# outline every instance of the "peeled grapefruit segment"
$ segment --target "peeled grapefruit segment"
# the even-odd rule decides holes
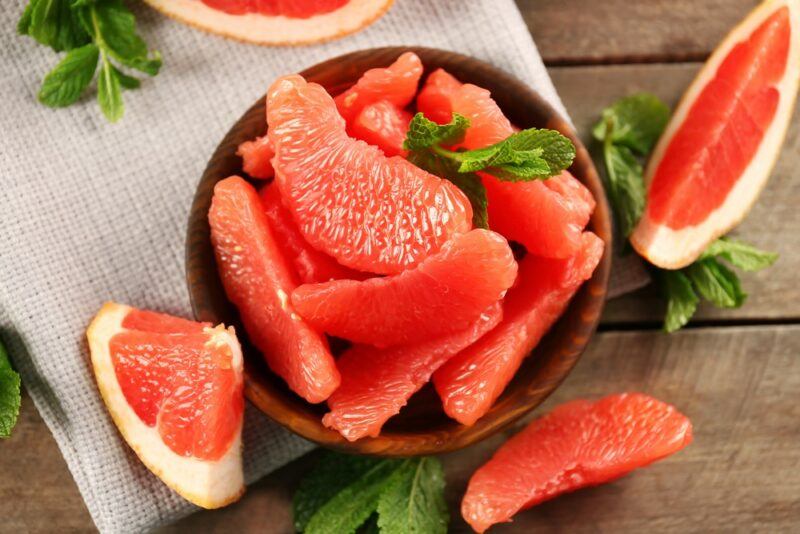
[[[355,32],[372,23],[389,9],[393,0],[171,0],[144,0],[150,5],[167,16],[203,30],[239,40],[265,45],[302,44],[330,40]]]
[[[412,115],[408,112],[387,101],[383,100],[364,107],[355,118],[349,129],[350,133],[356,138],[364,141],[381,149],[386,156],[404,156],[406,152],[403,148],[403,143],[407,134]]]
[[[379,349],[366,345],[355,345],[342,354],[336,362],[343,377],[341,385],[327,401],[331,411],[322,418],[325,425],[338,431],[348,440],[354,441],[366,436],[377,436],[385,422],[400,411],[410,397],[429,381],[432,373],[451,357],[474,342],[497,325],[503,315],[500,303],[495,303],[486,310],[467,329],[419,344]]]
[[[356,342],[381,347],[422,342],[467,328],[491,304],[501,299],[516,277],[517,265],[506,240],[494,232],[478,229],[455,237],[437,253],[428,257],[415,268],[390,277],[376,278],[363,281],[337,280],[326,283],[300,286],[292,294],[292,303],[299,314],[316,327],[330,334]]]
[[[289,297],[297,283],[290,266],[277,244],[260,200],[254,188],[240,177],[234,176],[216,183],[209,214],[212,241],[219,271],[228,299],[236,306],[251,341],[263,354],[269,367],[286,382],[293,391],[311,403],[323,402],[339,385],[340,377],[324,336],[313,329],[293,310]]]
[[[342,266],[331,257],[315,249],[306,242],[293,220],[289,212],[282,203],[279,191],[276,184],[272,183],[262,187],[259,194],[268,220],[277,242],[283,254],[291,263],[301,283],[316,283],[339,279],[365,279],[367,274]]]
[[[126,441],[150,470],[172,489],[191,502],[206,508],[217,508],[237,500],[244,491],[241,457],[241,435],[244,403],[242,388],[242,356],[240,347],[232,328],[217,327],[107,302],[97,314],[87,331],[92,363],[99,389],[112,418]]]
[[[333,100],[322,87],[294,75],[281,78],[273,84],[267,95],[268,135],[276,156],[272,160],[282,197],[306,240],[314,247],[334,257],[339,263],[358,270],[382,274],[397,273],[418,263],[455,235],[471,229],[472,209],[466,196],[451,183],[422,170],[400,157],[387,158],[378,148],[347,136],[344,121],[336,110]]]
[[[567,259],[549,259],[528,255],[520,261],[517,283],[508,293],[504,302],[504,316],[502,322],[484,337],[449,360],[434,375],[434,383],[447,415],[465,425],[472,425],[487,412],[514,376],[520,365],[566,308],[571,298],[585,280],[589,279],[603,254],[604,242],[590,231],[582,235],[581,247],[576,255]]]
[[[644,257],[657,266],[672,269],[681,268],[693,262],[713,240],[726,233],[744,218],[765,184],[778,155],[791,118],[800,79],[800,3],[796,0],[768,0],[757,8],[723,40],[689,87],[657,145],[645,172],[648,189],[645,213],[631,236],[632,245]]]
[[[402,109],[410,104],[416,94],[423,68],[420,58],[412,52],[407,52],[400,55],[396,61],[386,68],[374,68],[365,72],[357,83],[336,97],[335,101],[338,110],[349,126],[364,108],[379,101],[386,101]]]
[[[269,140],[266,135],[238,145],[237,153],[242,159],[242,167],[243,171],[253,178],[262,179],[269,179],[274,176],[274,172],[271,162],[274,152],[269,144]]]
[[[587,225],[595,206],[595,201],[589,190],[565,170],[561,175],[543,181],[517,182],[505,182],[483,173],[482,178],[487,194],[489,222],[490,227],[508,238],[524,245],[528,251],[539,256],[565,258],[574,255],[580,246],[582,229]],[[499,142],[513,134],[516,130],[492,98],[489,91],[471,84],[462,84],[441,68],[430,75],[417,100],[418,109],[431,119],[443,123],[449,121],[454,111],[470,119],[470,125],[460,146],[469,149],[481,148]]]
[[[644,394],[626,393],[611,395],[595,402],[577,400],[561,405],[548,414],[532,422],[529,426],[506,442],[489,461],[477,470],[470,479],[461,509],[464,518],[476,532],[483,532],[495,524],[509,521],[517,512],[567,492],[612,481],[639,467],[643,467],[683,449],[692,442],[692,425],[688,418],[671,406]]]

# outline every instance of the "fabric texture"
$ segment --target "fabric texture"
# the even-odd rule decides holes
[[[106,123],[92,94],[67,109],[51,110],[35,101],[40,81],[58,59],[55,53],[13,32],[24,3],[18,0],[0,12],[2,75],[0,158],[0,328],[25,385],[58,444],[100,532],[144,532],[195,510],[150,474],[120,438],[99,397],[90,368],[84,330],[104,301],[110,300],[187,317],[191,315],[184,276],[184,239],[188,212],[196,184],[210,155],[229,127],[264,91],[273,78],[349,51],[384,45],[420,45],[450,49],[481,58],[517,75],[564,112],[529,33],[512,0],[398,0],[389,13],[366,31],[329,44],[295,48],[264,48],[231,41],[183,26],[137,3],[134,7],[141,30],[150,46],[162,52],[165,66],[157,78],[145,80],[140,90],[125,93],[126,116],[117,124]],[[310,449],[311,444],[283,430],[248,405],[244,441],[246,479],[250,483]]]

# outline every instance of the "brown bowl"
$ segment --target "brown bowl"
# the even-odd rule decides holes
[[[609,207],[599,178],[588,153],[566,121],[534,91],[520,81],[499,69],[479,60],[452,52],[418,47],[388,47],[355,52],[326,61],[301,72],[306,79],[320,84],[332,94],[337,94],[353,84],[366,69],[390,65],[403,51],[410,50],[419,55],[428,73],[437,68],[444,68],[461,80],[487,88],[511,121],[521,127],[544,127],[558,130],[574,142],[578,153],[570,171],[589,188],[598,201],[589,227],[606,242],[605,254],[593,276],[579,291],[562,317],[525,361],[509,386],[487,414],[471,427],[462,426],[446,416],[430,383],[415,395],[401,413],[388,421],[379,437],[350,442],[320,423],[327,406],[309,404],[290,391],[282,380],[268,370],[260,353],[250,345],[234,308],[227,300],[218,274],[210,240],[207,216],[215,183],[233,174],[242,174],[240,158],[234,153],[240,143],[265,133],[265,98],[261,98],[236,122],[215,151],[198,185],[189,219],[186,247],[187,282],[195,316],[199,320],[234,325],[243,344],[245,357],[245,393],[248,399],[272,419],[301,436],[324,446],[348,452],[389,456],[427,455],[459,449],[488,437],[537,407],[562,381],[571,370],[594,332],[604,305],[610,269],[610,254],[612,237]]]

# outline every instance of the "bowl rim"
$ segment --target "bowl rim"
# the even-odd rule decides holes
[[[323,61],[298,73],[310,81],[319,81],[326,73],[339,72],[333,77],[357,79],[364,70],[353,66],[369,63],[369,68],[388,65],[403,52],[411,51],[422,57],[426,75],[436,67],[459,72],[458,78],[471,83],[480,78],[488,89],[502,87],[502,93],[491,92],[505,113],[509,110],[500,103],[512,94],[514,100],[525,100],[521,113],[545,118],[544,124],[513,123],[558,130],[572,140],[576,148],[576,158],[569,170],[593,193],[597,204],[588,227],[606,242],[604,254],[591,278],[583,284],[560,317],[534,349],[534,353],[543,352],[547,359],[526,357],[512,381],[487,414],[472,426],[464,426],[449,420],[442,429],[426,431],[391,431],[349,442],[336,431],[324,427],[318,415],[310,416],[313,407],[293,394],[287,394],[273,384],[275,377],[266,376],[262,355],[248,344],[247,336],[237,319],[219,308],[221,286],[210,242],[207,216],[214,184],[229,174],[218,172],[221,165],[241,169],[241,160],[235,153],[240,142],[263,134],[266,128],[264,117],[265,97],[261,97],[232,126],[215,150],[197,186],[191,207],[187,228],[185,257],[186,279],[195,318],[200,321],[235,323],[245,356],[244,384],[245,396],[261,411],[285,428],[319,445],[345,452],[385,456],[408,456],[436,454],[456,450],[478,442],[510,425],[542,403],[563,381],[577,362],[597,327],[605,303],[611,266],[612,234],[611,214],[603,186],[588,151],[578,138],[571,124],[534,90],[516,77],[484,61],[454,52],[425,47],[397,46],[358,50]],[[512,395],[510,390],[524,368],[538,381],[518,385]],[[472,70],[469,76],[464,74],[464,68]],[[243,137],[243,132],[249,128],[251,134]],[[264,127],[258,129],[259,116]],[[246,356],[255,352],[256,358]]]

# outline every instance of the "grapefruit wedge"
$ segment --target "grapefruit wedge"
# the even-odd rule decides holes
[[[517,265],[507,241],[502,236],[487,230],[477,229],[464,234],[457,235],[438,252],[423,260],[417,267],[393,276],[374,278],[365,281],[337,280],[321,284],[309,284],[298,287],[291,295],[292,304],[299,314],[318,329],[338,337],[378,347],[425,342],[440,336],[465,329],[482,314],[487,307],[501,299],[516,277]]]
[[[402,147],[412,118],[411,114],[388,101],[382,100],[364,107],[355,118],[350,126],[349,130],[353,137],[364,141],[381,149],[386,156],[405,156],[406,152]]]
[[[331,411],[322,418],[325,425],[338,431],[348,440],[354,441],[366,436],[377,436],[385,422],[400,411],[410,397],[429,381],[432,373],[451,357],[474,342],[497,325],[503,315],[500,303],[495,303],[482,313],[467,329],[426,342],[418,344],[380,349],[366,345],[355,345],[342,354],[337,361],[343,382],[327,401]]]
[[[120,433],[146,466],[166,484],[184,498],[201,507],[214,508],[224,506],[238,499],[244,491],[241,454],[241,435],[243,415],[242,356],[240,347],[232,328],[217,327],[107,302],[97,314],[87,331],[93,369],[101,395]]]
[[[508,521],[518,512],[564,493],[614,480],[637,468],[645,466],[683,449],[692,442],[692,426],[690,421],[673,407],[649,396],[637,393],[614,394],[595,402],[579,400],[563,404],[531,424],[500,447],[491,459],[472,475],[462,502],[461,511],[464,518],[476,532],[483,532],[495,524]]]
[[[290,265],[278,245],[260,200],[254,188],[240,177],[233,176],[216,183],[208,218],[211,230],[211,238],[221,279],[228,298],[237,308],[250,340],[263,354],[269,367],[288,384],[293,391],[309,402],[316,403],[324,401],[339,385],[340,377],[324,336],[307,324],[292,308],[289,296],[297,285],[297,280]]]
[[[249,141],[244,142],[238,146],[237,153],[242,159],[242,170],[250,176],[259,179],[269,179],[274,177],[274,172],[271,162],[274,152],[269,144],[269,140],[266,135]]]
[[[584,281],[590,278],[603,253],[604,245],[601,239],[591,232],[585,232],[582,237],[581,249],[569,259],[549,259],[528,255],[520,261],[518,279],[504,300],[504,316],[502,322],[484,337],[449,360],[434,375],[434,383],[447,415],[465,425],[472,425],[489,410],[514,376],[520,365],[564,311],[572,297]]]
[[[307,82],[297,74],[278,79],[267,92],[268,136],[275,154],[272,160],[282,198],[305,238],[312,246],[333,257],[343,265],[359,270],[381,274],[397,273],[418,263],[437,250],[454,235],[471,229],[472,209],[467,197],[453,184],[422,170],[400,157],[387,157],[376,147],[350,137],[332,99],[320,85]]]
[[[778,155],[791,118],[800,79],[800,0],[768,0],[758,7],[727,36],[711,56],[685,94],[655,149],[646,171],[648,189],[645,213],[631,236],[632,245],[647,260],[661,268],[676,269],[692,263],[714,239],[726,233],[744,218],[764,186]]]
[[[164,0],[144,0],[150,5],[167,16],[197,28],[231,38],[263,45],[281,45],[304,44],[334,39],[357,31],[373,22],[388,10],[394,0]]]

